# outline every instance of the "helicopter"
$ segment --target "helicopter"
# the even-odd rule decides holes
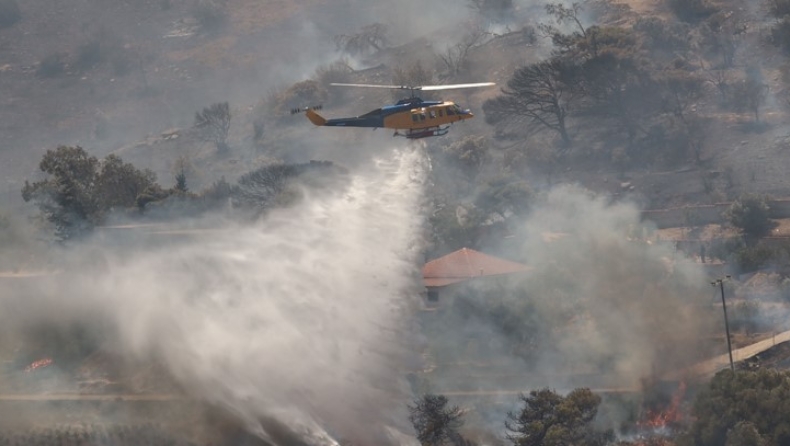
[[[460,121],[473,118],[474,114],[468,109],[463,109],[453,102],[437,100],[423,100],[415,95],[415,91],[432,91],[453,89],[476,88],[495,86],[494,82],[416,86],[365,84],[333,83],[330,86],[391,89],[411,91],[410,97],[400,100],[396,104],[385,106],[356,117],[339,118],[327,119],[317,113],[323,107],[319,106],[291,110],[291,114],[304,112],[309,120],[316,126],[351,127],[388,128],[396,130],[393,136],[400,136],[410,139],[417,139],[444,135],[448,133],[451,124]]]

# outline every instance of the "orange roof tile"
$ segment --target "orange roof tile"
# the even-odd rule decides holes
[[[423,279],[426,287],[440,287],[468,280],[472,278],[515,273],[529,270],[528,266],[488,255],[466,248],[462,249],[426,263],[423,268]]]

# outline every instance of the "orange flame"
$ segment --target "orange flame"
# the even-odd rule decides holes
[[[51,358],[46,358],[35,361],[25,368],[25,372],[30,372],[37,369],[49,366],[54,362]]]
[[[683,420],[683,415],[680,410],[680,406],[685,395],[686,391],[686,383],[681,381],[677,390],[673,393],[670,405],[665,409],[659,412],[651,411],[647,411],[647,415],[644,420],[639,421],[637,424],[638,427],[644,429],[650,429],[654,430],[668,427]]]

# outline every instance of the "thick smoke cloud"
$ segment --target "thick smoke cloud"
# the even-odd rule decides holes
[[[705,355],[699,349],[700,337],[710,332],[710,312],[704,306],[710,302],[709,284],[702,268],[675,251],[673,245],[648,242],[649,226],[641,222],[638,208],[628,203],[609,204],[606,199],[571,187],[564,187],[550,191],[544,204],[536,209],[522,229],[529,239],[522,249],[533,268],[532,280],[526,281],[528,295],[533,296],[540,312],[571,315],[572,319],[549,319],[559,322],[553,337],[561,363],[548,359],[540,364],[551,369],[568,367],[586,369],[594,364],[610,381],[603,385],[638,386],[640,379],[667,372]],[[552,233],[559,237],[546,243],[544,235]]]
[[[675,250],[673,245],[654,241],[649,222],[641,222],[638,207],[626,202],[614,202],[573,186],[561,186],[548,191],[525,219],[514,225],[515,233],[504,246],[488,246],[481,249],[525,262],[532,269],[518,277],[472,280],[467,286],[441,294],[443,312],[426,317],[425,326],[430,328],[426,343],[436,356],[439,366],[430,380],[435,389],[468,397],[477,393],[491,400],[498,391],[509,390],[514,394],[497,399],[511,409],[518,392],[547,386],[564,392],[575,387],[590,387],[598,391],[639,389],[646,379],[661,379],[709,356],[708,336],[720,320],[704,270]],[[452,364],[465,363],[469,372],[460,374]],[[494,417],[483,416],[501,424],[505,410]],[[469,357],[470,351],[478,355],[478,367]]]
[[[420,150],[391,150],[375,161],[369,171],[350,175],[347,185],[306,198],[294,207],[276,210],[254,225],[226,222],[214,231],[138,237],[132,246],[119,245],[117,236],[102,236],[70,250],[63,273],[17,287],[4,289],[0,312],[4,329],[8,335],[32,325],[102,322],[107,345],[130,358],[158,360],[191,396],[219,405],[245,421],[249,429],[274,444],[291,444],[284,438],[313,437],[309,444],[334,444],[331,434],[353,435],[367,444],[389,444],[384,425],[404,429],[406,399],[401,377],[410,359],[402,327],[419,283],[415,261],[419,253],[420,205],[424,167]]]

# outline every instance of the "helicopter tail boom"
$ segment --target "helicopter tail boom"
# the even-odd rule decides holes
[[[327,124],[327,119],[326,119],[317,113],[311,108],[308,108],[305,113],[310,122],[317,126],[323,126]]]

